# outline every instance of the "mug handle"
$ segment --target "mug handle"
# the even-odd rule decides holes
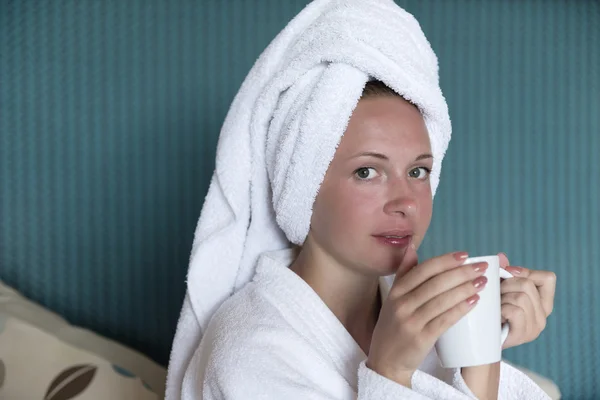
[[[507,338],[509,333],[510,328],[508,322],[506,322],[502,324],[501,333],[501,346],[503,345]],[[514,277],[514,276],[504,269],[500,267],[499,270],[499,274],[500,278],[507,279]]]

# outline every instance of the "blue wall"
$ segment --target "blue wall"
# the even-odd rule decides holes
[[[600,189],[600,8],[599,2],[535,1],[447,1],[421,3],[414,10],[440,57],[442,85],[450,107],[453,124],[453,138],[444,167],[440,190],[435,200],[434,217],[423,251],[425,256],[462,248],[482,255],[505,251],[513,264],[554,271],[558,278],[556,306],[545,331],[535,342],[503,352],[505,357],[550,377],[558,383],[565,398],[600,398],[600,298],[598,294],[600,249],[599,211]]]
[[[306,1],[79,0],[1,0],[0,5],[0,278],[72,321],[130,345],[166,364],[184,290],[184,279],[195,226],[213,168],[217,136],[228,106],[256,57],[280,29],[305,5]],[[554,271],[558,276],[556,307],[545,332],[536,342],[505,352],[505,357],[556,380],[566,399],[600,398],[599,373],[600,296],[595,288],[600,284],[598,215],[600,164],[596,157],[600,150],[600,4],[596,1],[407,0],[398,2],[418,18],[440,59],[442,85],[450,107],[454,132],[435,205],[434,220],[421,252],[423,257],[463,248],[476,255],[505,251],[515,264]]]

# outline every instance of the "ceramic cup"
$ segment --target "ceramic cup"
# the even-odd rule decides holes
[[[506,279],[514,277],[510,273],[500,267],[498,256],[484,256],[469,258],[462,264],[472,264],[478,262],[488,262],[488,268],[484,275],[489,279],[484,289],[479,292],[480,299],[473,309],[464,316],[441,336],[436,343],[435,348],[442,366],[446,368],[453,368],[473,366],[494,363],[501,360],[502,346],[508,335],[509,329],[508,323],[501,324],[500,278]]]

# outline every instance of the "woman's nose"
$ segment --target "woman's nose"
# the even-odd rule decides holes
[[[405,183],[397,183],[392,191],[391,196],[384,206],[384,213],[391,215],[401,215],[405,217],[413,217],[417,214],[418,208],[418,204],[416,198],[409,185]]]

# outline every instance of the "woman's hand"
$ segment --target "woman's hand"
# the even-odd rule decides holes
[[[418,265],[416,251],[412,248],[408,248],[403,264],[416,265],[403,275],[397,274],[388,296],[383,303],[373,334],[366,366],[378,373],[409,388],[412,376],[441,335],[472,309],[479,297],[476,293],[485,287],[486,278],[482,276],[487,268],[487,262],[468,265],[462,265],[467,257],[466,252],[452,253],[437,257]]]
[[[516,277],[504,280],[501,284],[501,306],[502,322],[508,321],[510,325],[509,335],[503,346],[504,349],[532,341],[537,338],[546,326],[546,320],[552,311],[553,307],[556,284],[556,277],[553,272],[545,271],[536,271],[518,267],[509,267],[509,261],[505,254],[499,252],[500,266]],[[461,372],[466,384],[479,399],[497,399],[500,369],[500,362],[492,364],[462,368]]]
[[[514,347],[535,340],[546,327],[546,321],[553,309],[556,284],[556,275],[550,271],[533,270],[509,265],[509,261],[505,254],[500,253],[500,266],[512,274],[515,278],[505,279],[501,284],[501,314],[504,322],[508,321],[510,328],[509,334],[504,344],[503,349]]]

